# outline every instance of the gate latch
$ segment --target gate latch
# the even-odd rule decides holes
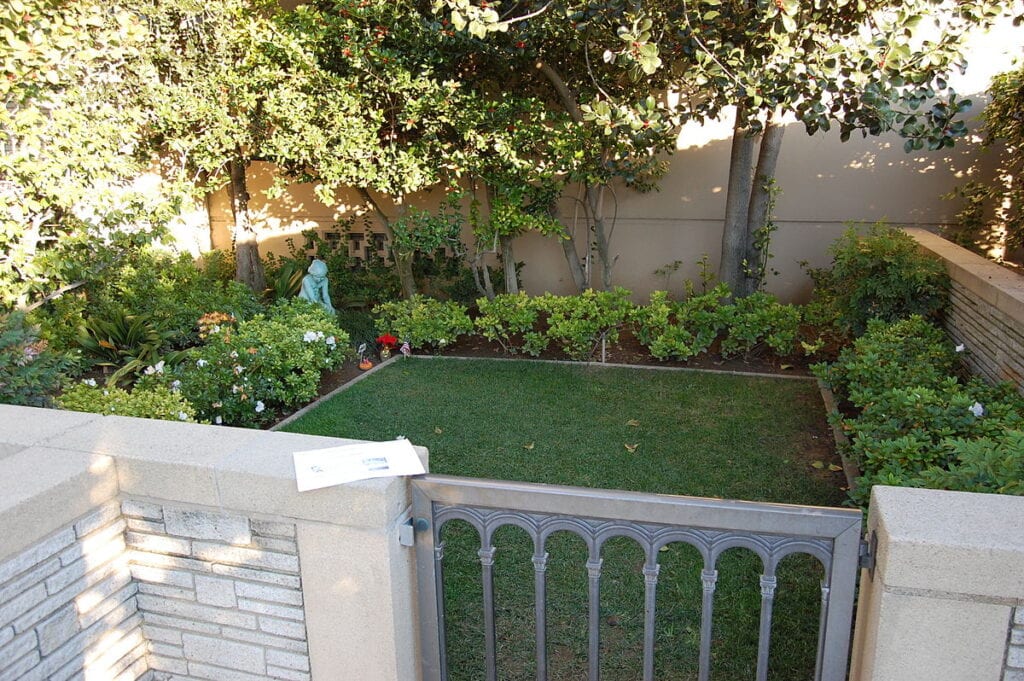
[[[868,571],[869,578],[873,579],[876,560],[877,544],[877,537],[876,533],[873,529],[866,539],[861,541],[859,548],[859,567]]]

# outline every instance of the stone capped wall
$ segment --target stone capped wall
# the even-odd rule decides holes
[[[1013,621],[1011,625],[1007,650],[1006,663],[1002,681],[1024,681],[1024,606],[1020,606],[1014,609]]]
[[[129,499],[122,506],[127,525],[126,538],[133,577],[138,585],[138,599],[145,635],[150,643],[149,663],[157,678],[250,681],[275,678],[287,681],[309,681],[310,674],[295,525],[205,510],[196,510]]]
[[[132,580],[124,543],[125,524],[118,503],[108,503],[0,564],[0,681],[11,681],[103,679],[109,681],[133,681],[150,678],[146,661],[147,646],[142,633],[142,621],[137,602],[137,586]]]

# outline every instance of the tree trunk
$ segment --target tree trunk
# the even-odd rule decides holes
[[[397,247],[396,241],[391,222],[367,189],[360,187],[358,190],[366,205],[377,213],[384,227],[389,241],[391,253],[400,282],[403,297],[409,299],[418,293],[412,267],[413,253],[403,251]]]
[[[743,291],[737,291],[737,296],[745,296],[756,292],[765,280],[767,267],[762,250],[767,244],[759,248],[757,242],[758,231],[764,229],[771,217],[768,213],[772,199],[772,191],[769,185],[774,176],[785,130],[784,126],[776,124],[770,116],[761,138],[756,170],[753,179],[747,219],[747,248],[748,272]]]
[[[519,290],[516,268],[516,264],[513,252],[513,236],[500,236],[501,256],[504,272],[505,292],[511,294],[517,294]]]
[[[562,77],[553,67],[543,62],[538,62],[536,66],[554,88],[563,107],[577,124],[582,124],[584,119],[581,111],[578,106],[576,94],[569,88]],[[572,277],[577,290],[582,293],[588,287],[586,275],[581,265],[574,237],[571,233],[566,232],[560,239],[564,254]],[[599,249],[603,249],[604,255],[599,251],[599,256],[602,260],[603,270],[606,277],[610,272],[610,265],[606,261],[609,245],[606,239],[604,244],[599,243]],[[591,192],[596,189],[591,185],[585,185],[589,203]],[[603,220],[600,226],[601,239],[605,234]],[[600,215],[600,213],[594,213],[590,208],[592,215]]]
[[[748,217],[754,174],[754,154],[757,142],[757,137],[749,135],[749,130],[743,123],[744,118],[741,111],[737,111],[732,141],[726,210],[722,241],[721,257],[718,276],[720,281],[727,284],[735,295],[740,295],[745,288],[746,275],[744,271],[747,257],[747,235]]]
[[[611,286],[611,272],[617,258],[610,255],[610,243],[611,235],[604,220],[603,203],[605,188],[588,185],[586,189],[587,205],[594,227],[594,232],[597,252],[602,268],[602,290],[609,290]]]
[[[249,212],[249,195],[247,190],[246,165],[240,156],[229,162],[230,190],[234,223],[234,246],[236,262],[236,279],[245,284],[258,294],[262,294],[266,288],[265,274],[259,251],[258,237],[253,227]]]

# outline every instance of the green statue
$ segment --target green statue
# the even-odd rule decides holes
[[[327,266],[323,261],[315,258],[308,268],[308,274],[303,277],[298,297],[319,304],[330,314],[335,314],[335,309],[331,302],[328,289]]]

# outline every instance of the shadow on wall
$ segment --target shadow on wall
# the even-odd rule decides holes
[[[991,177],[996,158],[979,151],[980,138],[974,133],[950,149],[904,153],[903,140],[894,134],[882,137],[854,138],[841,144],[835,132],[808,136],[801,123],[788,123],[776,179],[780,191],[774,213],[778,230],[773,237],[771,269],[779,273],[768,277],[767,289],[787,300],[805,300],[811,284],[799,263],[817,267],[829,264],[828,247],[849,224],[881,221],[933,230],[952,223],[960,205],[941,197],[971,179]],[[706,255],[711,273],[717,270],[728,177],[732,119],[728,115],[721,120],[685,126],[659,191],[641,194],[620,185],[607,193],[605,214],[614,220],[612,252],[618,254],[613,281],[634,291],[637,299],[645,299],[651,290],[666,287],[666,278],[654,272],[678,262],[667,287],[679,296],[687,279],[700,282],[699,260]],[[267,198],[275,170],[269,163],[255,163],[250,169],[251,208],[256,212],[263,252],[286,253],[288,239],[297,239],[305,229],[340,233],[337,222],[364,213],[363,201],[355,190],[340,191],[333,207],[318,201],[312,183],[291,184],[279,198]],[[522,273],[525,289],[531,293],[571,293],[572,285],[559,243],[530,233],[515,242],[515,258],[525,263]],[[226,191],[211,197],[210,213],[214,247],[230,248],[231,213]],[[558,210],[566,227],[584,238],[589,227],[577,197],[579,190],[570,187]],[[438,191],[412,196],[407,204],[436,209],[443,195]],[[390,217],[398,212],[386,198],[376,197]],[[385,231],[371,212],[370,223],[373,232]],[[353,255],[360,255],[364,245],[353,242]],[[579,253],[582,260],[593,260],[593,254]],[[468,244],[473,237],[467,233],[462,236]]]

